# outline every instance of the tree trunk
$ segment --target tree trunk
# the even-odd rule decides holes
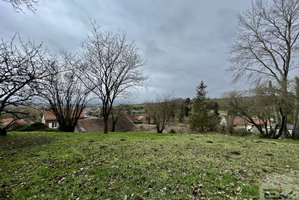
[[[163,133],[164,127],[162,126],[161,130],[159,125],[156,125],[157,134],[158,133]]]
[[[7,136],[7,133],[6,128],[0,128],[0,136]]]
[[[263,130],[261,125],[254,124],[260,133],[263,137],[265,136],[265,132]]]
[[[268,139],[269,137],[269,133],[267,125],[269,125],[267,123],[267,119],[265,123],[264,121],[265,134]]]
[[[298,116],[298,112],[296,111],[295,117],[297,118],[295,119],[294,120],[294,126],[292,132],[292,139],[298,140],[299,138],[299,129]]]
[[[76,127],[64,126],[60,127],[59,125],[59,129],[58,127],[59,131],[66,132],[74,132],[75,128]]]
[[[299,124],[295,124],[297,125],[294,125],[292,132],[292,139],[299,140]]]
[[[287,101],[289,94],[288,95],[287,84],[287,79],[285,76],[282,82],[282,91],[283,97],[282,95],[281,103],[280,112],[282,120],[281,122],[281,126],[279,131],[279,135],[280,135],[282,139],[289,139],[290,137],[290,135],[287,128],[287,124],[288,122],[287,118],[289,111],[288,113],[288,108]]]
[[[116,123],[116,121],[112,120],[112,125],[111,132],[115,132],[116,126],[117,121]]]
[[[74,132],[76,125],[71,125],[74,123],[63,121],[65,120],[58,120],[59,127],[58,130],[64,132]]]
[[[281,137],[283,139],[287,139],[291,138],[288,136],[290,136],[288,131],[287,128],[287,118],[286,116],[282,116],[282,123],[280,128],[279,133],[277,137],[277,138]]]
[[[104,117],[104,134],[108,134],[108,118]]]

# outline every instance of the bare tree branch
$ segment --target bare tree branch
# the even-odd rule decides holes
[[[171,111],[172,113],[175,109],[176,105],[174,100],[170,94],[165,94],[161,97],[157,97],[155,102],[147,103],[146,104],[147,112],[149,115],[151,119],[153,119],[154,124],[156,125],[156,129],[158,133],[163,133],[163,131],[168,123],[171,117]]]
[[[143,86],[144,82],[146,79],[141,70],[143,63],[142,59],[138,53],[134,43],[129,42],[126,37],[125,33],[114,33],[102,31],[95,23],[92,23],[92,32],[82,44],[83,50],[82,54],[78,62],[69,62],[71,66],[75,66],[74,69],[76,72],[78,77],[86,87],[92,91],[102,102],[102,109],[105,125],[104,133],[107,133],[108,119],[114,102],[117,97],[127,95],[130,89],[139,86]]]
[[[36,89],[43,79],[49,75],[47,68],[51,68],[53,64],[47,55],[42,43],[36,44],[31,41],[24,42],[17,34],[9,41],[4,41],[2,38],[0,45],[0,113],[7,112],[14,113],[7,108],[10,106],[16,106],[23,105],[31,100],[36,94]]]
[[[54,66],[51,70],[56,73],[53,73],[45,79],[39,88],[39,96],[46,101],[49,106],[48,108],[55,116],[59,124],[59,130],[67,132],[73,132],[77,124],[77,122],[82,115],[83,111],[87,104],[88,100],[89,90],[83,86],[83,85],[78,79],[73,71],[66,69],[67,62],[66,60],[60,61],[56,59],[53,60]]]
[[[38,3],[38,0],[4,0],[2,1],[7,2],[11,4],[15,10],[15,11],[20,12],[20,11],[23,12],[22,6],[28,7],[27,8],[27,9],[33,12],[36,10],[35,6],[36,7]]]

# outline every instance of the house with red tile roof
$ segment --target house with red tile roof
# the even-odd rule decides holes
[[[43,112],[42,121],[42,123],[46,124],[49,128],[58,128],[59,126],[58,122],[55,115],[49,110],[47,110]],[[80,115],[80,119],[84,119],[86,117],[83,111]]]
[[[244,118],[240,117],[241,116],[236,116],[234,119],[233,124],[236,129],[245,129],[250,131],[254,128],[254,124],[250,122]],[[223,116],[220,123],[222,127],[227,125],[227,120],[230,120],[230,117],[228,116]],[[260,119],[256,118],[253,118],[254,123],[257,125],[265,126],[264,125],[264,121]],[[266,121],[268,127],[270,125],[270,121]]]
[[[135,124],[143,124],[147,123],[149,119],[149,115],[147,114],[136,114],[132,116],[131,115],[130,120]]]

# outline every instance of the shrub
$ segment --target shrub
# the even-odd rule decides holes
[[[32,124],[27,127],[25,131],[38,131],[45,130],[49,127],[44,124],[40,122],[36,122]]]
[[[52,129],[47,126],[44,124],[40,122],[35,122],[35,123],[28,125],[24,125],[18,126],[12,129],[11,131],[18,131],[22,132],[22,131],[26,132],[29,131],[27,132],[34,131],[56,131],[56,129]]]
[[[171,129],[169,133],[175,133],[177,132],[173,129]]]
[[[236,131],[235,129],[233,135],[238,136],[248,136],[253,134],[253,133],[244,129],[237,129]]]
[[[29,126],[30,125],[18,125],[14,127],[9,130],[10,131],[21,131]]]

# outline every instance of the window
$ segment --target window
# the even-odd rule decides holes
[[[57,128],[57,122],[53,122],[52,124],[52,128]]]

